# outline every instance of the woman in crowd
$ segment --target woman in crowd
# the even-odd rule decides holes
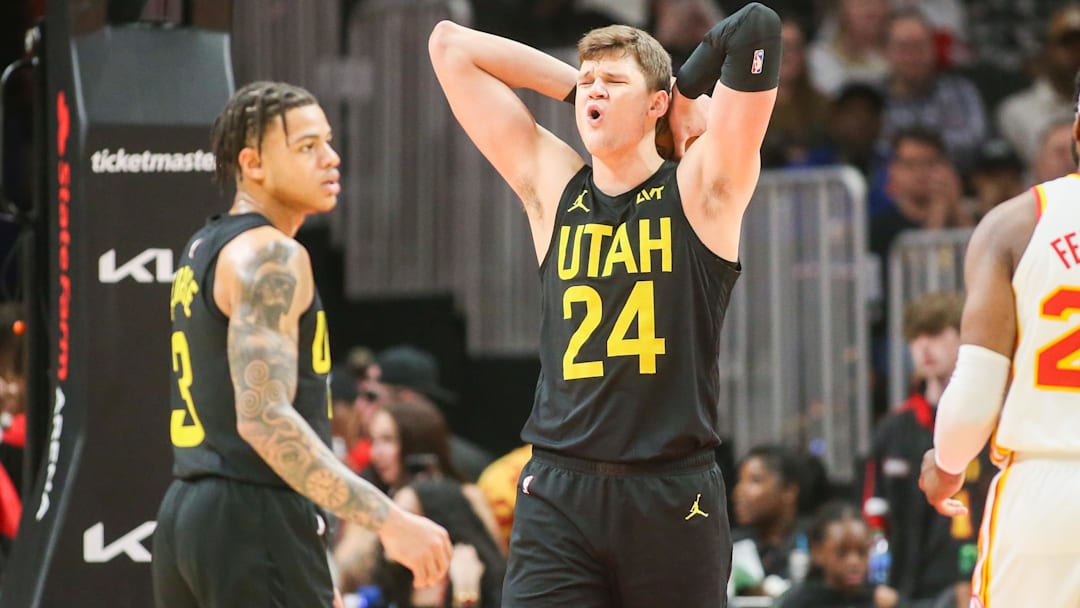
[[[463,484],[450,462],[448,429],[444,418],[434,405],[420,396],[409,400],[390,403],[373,416],[370,430],[372,441],[370,475],[388,491],[399,505],[436,521],[446,528],[456,546],[450,578],[441,585],[413,592],[411,575],[404,569],[383,559],[375,538],[362,529],[348,527],[334,552],[342,588],[348,591],[365,584],[378,584],[385,600],[403,607],[469,605],[498,607],[506,560],[496,541],[496,522],[482,494],[473,484]]]

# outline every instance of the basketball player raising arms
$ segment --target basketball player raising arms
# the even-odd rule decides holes
[[[185,246],[172,288],[172,383],[170,435],[174,450],[174,478],[159,509],[151,564],[157,608],[235,607],[246,606],[330,607],[335,598],[324,540],[326,525],[321,509],[377,532],[388,556],[413,570],[418,587],[440,580],[447,568],[452,550],[445,529],[402,510],[374,487],[351,472],[331,451],[327,375],[331,367],[326,319],[314,284],[308,252],[293,238],[307,215],[331,211],[337,202],[339,157],[331,145],[331,131],[322,109],[308,91],[283,83],[255,82],[237,91],[215,122],[212,137],[219,180],[235,181],[237,193],[229,213],[213,217]]]
[[[521,199],[530,225],[542,283],[541,370],[534,406],[521,438],[534,445],[533,458],[521,473],[503,606],[643,607],[666,606],[723,607],[731,552],[723,482],[713,454],[721,433],[717,423],[719,331],[737,274],[741,221],[760,174],[759,150],[775,100],[781,51],[781,22],[774,11],[754,2],[716,25],[682,68],[671,91],[671,58],[652,36],[631,27],[613,26],[591,31],[580,40],[578,70],[528,46],[446,22],[436,25],[428,43],[435,71],[454,114],[470,138]],[[571,147],[537,124],[514,89],[528,88],[555,99],[574,100],[578,131],[593,160],[590,167]],[[668,113],[679,163],[662,159],[655,144],[656,122]]]
[[[1080,370],[1076,363],[1080,346],[1080,175],[1076,173],[1041,184],[991,210],[974,230],[965,258],[966,299],[961,326],[961,346],[954,374],[938,405],[934,446],[924,457],[920,482],[930,503],[947,517],[965,513],[963,505],[952,498],[963,484],[965,469],[990,439],[992,457],[1001,468],[988,494],[979,540],[980,556],[973,574],[971,606],[1080,606],[1080,531],[1075,518],[1080,499]],[[1079,119],[1073,125],[1073,155],[1076,163],[1076,140],[1080,140]],[[1076,96],[1080,98],[1080,73]]]

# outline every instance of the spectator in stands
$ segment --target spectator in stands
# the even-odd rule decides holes
[[[810,77],[818,89],[829,95],[834,95],[848,83],[857,82],[879,85],[883,83],[888,73],[888,64],[884,55],[884,36],[889,10],[888,0],[837,0],[834,14],[826,18],[826,23],[819,29],[817,37],[810,46],[807,55]]]
[[[470,542],[486,561],[488,552],[477,538],[476,529],[483,529],[492,548],[501,556],[496,540],[497,526],[482,492],[474,485],[463,483],[451,462],[448,430],[443,416],[431,402],[419,395],[412,395],[411,400],[391,402],[379,409],[372,421],[372,468],[378,480],[398,504],[415,511],[421,510],[430,518],[446,528],[453,542]],[[376,580],[379,561],[377,536],[358,526],[348,526],[334,552],[342,588],[348,590]],[[505,563],[497,560],[484,564],[487,572],[498,576]],[[487,597],[497,597],[495,587],[485,587]]]
[[[886,107],[882,136],[886,142],[904,129],[920,126],[941,134],[950,158],[962,169],[970,167],[977,151],[987,135],[987,124],[982,100],[974,85],[965,78],[954,74],[939,73],[936,63],[936,54],[933,28],[918,11],[906,11],[894,14],[887,27],[886,52],[890,73],[886,87]]]
[[[652,32],[654,36],[672,56],[673,74],[677,71],[701,41],[712,25],[723,19],[723,14],[711,0],[653,0],[653,21]]]
[[[828,110],[828,99],[814,88],[807,73],[805,51],[805,37],[801,27],[795,20],[785,19],[782,26],[783,52],[780,70],[780,81],[776,102],[761,151],[763,166],[776,167],[807,164],[811,150],[817,147],[823,139],[823,131]]]
[[[336,367],[331,379],[331,387],[335,403],[339,401],[338,393],[354,395],[350,410],[342,416],[346,446],[345,462],[356,472],[364,471],[368,466],[370,459],[371,440],[369,431],[371,420],[380,405],[386,401],[385,396],[389,391],[378,382],[380,371],[372,351],[366,347],[358,346],[350,350],[344,370]],[[335,407],[335,418],[332,424],[337,424],[338,411]],[[346,386],[351,382],[353,386]]]
[[[883,180],[884,174],[884,165],[887,154],[882,152],[879,140],[883,120],[884,98],[877,88],[865,84],[853,83],[844,87],[830,103],[826,120],[825,141],[810,152],[807,165],[849,164],[859,170],[868,181],[880,174]],[[883,208],[892,205],[891,201],[882,193],[878,205]],[[871,217],[880,210],[871,203],[870,210]]]
[[[832,502],[820,507],[808,532],[812,568],[805,582],[797,585],[779,599],[774,608],[895,608],[900,598],[895,590],[884,585],[871,586],[867,579],[871,535],[869,527],[857,507],[845,502]]]
[[[457,395],[441,385],[438,364],[433,354],[413,346],[404,345],[388,348],[377,355],[378,377],[365,384],[377,398],[387,401],[404,400],[413,400],[413,396],[418,395],[425,397],[439,406],[443,411],[457,403]],[[455,468],[467,482],[475,482],[484,469],[494,460],[485,450],[455,434],[450,436],[451,458]]]
[[[933,28],[937,63],[942,70],[970,61],[971,55],[967,32],[968,22],[966,8],[962,0],[891,0],[892,11],[903,11],[918,10]]]
[[[890,249],[895,239],[903,230],[952,228],[971,225],[972,221],[963,200],[962,182],[959,173],[948,159],[944,143],[936,133],[922,128],[913,128],[899,131],[895,137],[885,179],[885,191],[892,203],[872,221],[869,239],[871,252],[878,256],[883,265],[887,262]]]
[[[781,446],[761,445],[751,449],[739,464],[733,502],[736,527],[732,531],[733,545],[752,544],[756,551],[765,579],[752,587],[743,587],[738,577],[733,573],[736,582],[735,592],[740,595],[778,595],[788,588],[793,574],[789,568],[793,551],[806,550],[807,544],[803,532],[798,524],[798,510],[802,476],[799,462],[793,453]],[[740,568],[733,561],[733,572]]]
[[[969,174],[969,179],[973,193],[971,213],[976,224],[993,207],[1021,193],[1024,189],[1024,164],[1008,142],[997,137],[984,143]]]
[[[498,529],[498,540],[504,552],[508,552],[515,507],[521,472],[532,456],[532,445],[525,444],[500,457],[488,466],[481,475],[477,483],[492,510]]]
[[[962,298],[955,294],[932,293],[911,302],[904,312],[904,334],[914,367],[915,387],[907,401],[883,420],[876,430],[863,484],[864,503],[874,497],[884,500],[887,507],[885,526],[892,558],[888,585],[899,591],[902,605],[935,606],[943,600],[949,605],[966,606],[970,591],[969,581],[974,562],[975,522],[979,521],[991,471],[987,455],[981,457],[982,468],[974,466],[964,491],[957,497],[969,505],[969,513],[951,520],[939,515],[926,501],[918,485],[922,454],[933,445],[933,429],[937,403],[951,376],[958,354]]]
[[[1076,172],[1077,168],[1076,154],[1073,133],[1073,118],[1049,124],[1041,135],[1039,150],[1033,166],[1033,176],[1030,181],[1034,184],[1043,183]]]
[[[1070,3],[1054,13],[1046,30],[1042,60],[1038,64],[1039,74],[1031,87],[1005,99],[998,110],[997,117],[998,127],[1001,133],[1016,149],[1026,164],[1033,165],[1036,161],[1040,146],[1040,138],[1049,126],[1060,121],[1072,121],[1076,110],[1076,100],[1073,96],[1073,79],[1080,67],[1080,4]]]
[[[383,596],[390,606],[426,608],[434,606],[449,608],[497,608],[501,606],[502,587],[507,560],[488,529],[474,511],[459,481],[435,474],[423,474],[395,495],[395,501],[405,509],[438,522],[448,530],[455,548],[447,578],[440,583],[424,589],[413,589],[413,576],[405,567],[380,560],[375,577],[376,582],[384,591]]]
[[[880,288],[881,302],[888,302],[890,290],[886,271],[893,243],[902,232],[910,230],[932,230],[972,226],[971,205],[964,201],[960,174],[948,159],[942,139],[934,132],[917,127],[901,131],[895,137],[891,156],[883,177],[875,178],[870,194],[872,211],[869,234],[869,247],[882,269]],[[873,373],[874,415],[875,420],[888,409],[885,391],[888,368],[888,308],[883,305],[871,326]],[[885,197],[886,202],[873,203]]]

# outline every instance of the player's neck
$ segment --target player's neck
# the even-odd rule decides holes
[[[655,150],[655,146],[651,140],[642,145],[600,156],[593,156],[593,180],[597,188],[606,195],[615,196],[625,193],[644,182],[658,170],[664,161]]]
[[[290,237],[294,237],[303,223],[306,215],[296,212],[259,189],[245,188],[238,185],[237,192],[233,205],[229,212],[232,216],[247,213],[259,213],[268,219],[274,227]]]

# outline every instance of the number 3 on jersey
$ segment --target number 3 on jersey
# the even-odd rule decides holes
[[[657,338],[655,334],[654,281],[638,281],[635,285],[614,323],[611,334],[607,340],[607,357],[638,355],[640,374],[656,374],[656,356],[665,354],[665,338]],[[585,317],[571,337],[563,358],[563,380],[603,377],[604,373],[604,361],[576,361],[579,352],[600,324],[603,308],[601,295],[593,288],[584,284],[568,287],[563,296],[563,318],[569,321],[573,316],[573,304],[585,303]],[[638,328],[638,338],[626,338],[627,334],[636,317]]]
[[[190,351],[186,335],[180,331],[175,331],[172,335],[172,365],[181,398],[186,405],[186,409],[180,409],[171,411],[170,428],[170,435],[172,443],[177,447],[186,448],[198,446],[205,439],[205,431],[198,417],[190,390],[193,382],[191,367]],[[187,422],[190,415],[190,423]]]
[[[199,419],[191,392],[193,380],[189,345],[185,334],[179,330],[172,334],[172,364],[181,398],[186,405],[186,409],[179,409],[171,411],[170,428],[171,442],[177,447],[186,448],[198,446],[205,440],[205,430]],[[324,311],[318,311],[316,328],[312,349],[312,367],[314,372],[321,374],[328,373],[331,369],[330,346],[326,320]],[[328,398],[328,416],[332,418],[332,409]]]

